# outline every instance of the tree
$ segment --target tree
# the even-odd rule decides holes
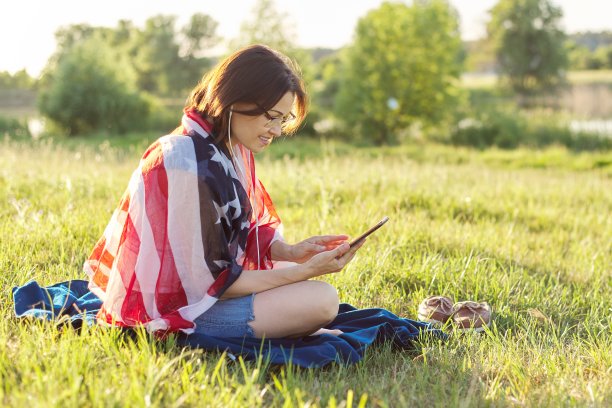
[[[460,58],[462,47],[458,29],[458,17],[445,0],[418,0],[411,6],[402,3],[386,2],[359,20],[353,43],[346,51],[335,109],[337,116],[353,131],[363,138],[380,144],[397,142],[401,131],[417,123],[428,126],[446,118],[456,104],[459,94],[457,83],[461,70]]]
[[[176,67],[173,71],[177,74],[175,77],[175,88],[183,94],[189,89],[193,88],[203,75],[213,64],[212,59],[205,56],[205,52],[216,45],[220,40],[216,33],[218,23],[208,15],[196,13],[191,18],[188,24],[182,28],[181,33],[184,38],[181,42],[180,56],[181,58],[180,67]]]
[[[41,92],[39,103],[40,112],[64,128],[70,134],[81,134],[94,130],[103,130],[122,133],[142,123],[148,112],[148,104],[140,95],[135,86],[136,78],[129,62],[124,55],[118,53],[99,37],[95,35],[70,47],[59,61],[46,88]]]
[[[310,111],[302,127],[306,134],[316,135],[335,130],[333,125],[334,121],[334,100],[338,92],[342,76],[342,60],[341,56],[342,50],[325,50],[323,55],[319,58],[314,54],[321,51],[316,49],[312,52],[314,61],[312,81],[309,84],[309,90],[311,102]]]
[[[170,96],[184,95],[187,90],[192,88],[212,64],[210,60],[202,55],[207,49],[218,43],[218,38],[215,34],[217,24],[210,16],[198,13],[193,15],[186,27],[176,30],[176,16],[158,15],[146,20],[144,29],[139,31],[132,43],[134,65],[138,74],[138,82],[140,89],[158,95]]]
[[[487,27],[489,36],[495,45],[496,55],[501,75],[515,92],[521,96],[528,96],[544,91],[553,91],[563,84],[565,72],[568,65],[567,49],[565,45],[566,36],[560,27],[562,12],[560,8],[554,6],[550,0],[500,0],[491,11],[491,19]]]
[[[303,49],[299,48],[296,44],[296,33],[288,15],[284,13],[277,11],[274,0],[257,0],[252,9],[250,18],[241,23],[239,37],[230,42],[230,49],[233,51],[239,48],[253,44],[263,44],[281,52],[290,58],[296,61],[301,69],[303,78],[307,83],[311,81],[313,75],[312,60],[311,54]]]
[[[136,40],[136,53],[134,57],[134,65],[138,73],[138,82],[139,88],[150,93],[161,94],[171,93],[174,82],[172,77],[178,65],[179,57],[179,46],[175,38],[175,30],[176,16],[158,15],[146,20],[144,29],[139,34]]]
[[[53,74],[57,69],[59,63],[65,55],[69,53],[70,49],[75,45],[90,38],[93,34],[94,28],[87,24],[75,24],[64,27],[61,27],[55,32],[56,48],[53,54],[47,61],[39,80],[41,88],[49,87],[52,80]]]
[[[276,10],[276,6],[273,0],[257,0],[254,5],[251,11],[251,18],[241,23],[239,37],[230,43],[230,47],[234,50],[241,47],[253,44],[263,44],[289,55],[295,50],[295,42],[296,36],[295,31],[289,22],[289,18],[287,14]]]
[[[185,38],[184,44],[185,44],[182,54],[185,56],[190,56],[194,58],[201,57],[201,54],[206,50],[214,46],[219,40],[216,34],[216,31],[218,24],[213,18],[205,14],[199,13],[195,13],[190,19],[189,23],[182,29],[182,33]]]
[[[606,30],[597,32],[591,31],[579,32],[568,35],[570,39],[577,45],[586,47],[590,51],[594,51],[598,48],[602,46],[612,46],[612,31]]]
[[[84,24],[72,25],[60,28],[56,33],[57,49],[48,62],[43,74],[43,85],[47,85],[64,56],[71,52],[72,48],[94,37],[112,48],[132,65],[136,72],[136,81],[140,90],[160,96],[183,95],[196,84],[203,74],[212,64],[211,60],[203,55],[206,50],[216,44],[219,40],[215,33],[218,24],[210,17],[196,12],[185,27],[176,30],[176,16],[157,15],[146,20],[144,28],[136,27],[130,20],[120,20],[116,28],[106,27],[95,27]]]
[[[205,14],[194,14],[187,25],[179,30],[175,29],[175,17],[160,15],[148,19],[142,29],[135,26],[130,20],[120,20],[116,28],[91,26],[83,24],[64,27],[56,32],[57,46],[55,53],[49,60],[38,85],[42,90],[39,103],[42,112],[73,134],[102,129],[123,132],[136,125],[142,126],[147,112],[156,96],[185,95],[186,90],[192,88],[211,64],[210,59],[201,55],[219,39],[214,34],[218,23]]]
[[[578,44],[570,40],[567,45],[568,51],[569,68],[573,70],[580,70],[589,69],[590,64],[590,60],[592,56],[592,52],[587,47]]]
[[[25,69],[21,70],[11,74],[7,71],[0,71],[0,90],[29,90],[34,89],[36,84],[36,80],[29,75]]]

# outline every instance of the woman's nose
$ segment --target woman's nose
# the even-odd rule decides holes
[[[273,136],[275,137],[280,136],[282,132],[281,125],[276,125],[269,128],[268,132]]]

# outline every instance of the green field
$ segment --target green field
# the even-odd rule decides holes
[[[95,327],[81,331],[60,330],[50,323],[16,321],[11,304],[11,288],[33,279],[45,284],[83,277],[81,266],[112,213],[146,142],[131,149],[116,141],[62,144],[44,140],[31,144],[0,140],[0,291],[0,403],[4,406],[153,406],[168,407],[191,406],[465,406],[612,406],[612,153],[572,153],[559,147],[543,151],[468,150],[427,144],[385,148],[358,149],[332,142],[302,141],[298,139],[278,141],[259,161],[260,176],[272,196],[285,225],[285,236],[290,242],[321,233],[358,233],[386,214],[392,221],[372,237],[344,272],[324,278],[338,288],[341,300],[359,307],[384,307],[402,316],[414,318],[419,302],[429,294],[446,294],[458,300],[487,300],[495,310],[492,328],[483,334],[454,335],[447,343],[416,343],[414,352],[399,352],[385,345],[369,350],[363,363],[309,370],[292,367],[270,367],[263,362],[233,362],[220,354],[176,347],[171,339],[160,343],[141,333],[135,341],[119,335],[116,331]]]

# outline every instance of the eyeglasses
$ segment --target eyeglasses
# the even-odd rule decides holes
[[[268,121],[264,125],[264,127],[269,128],[280,126],[281,128],[290,122],[296,119],[295,113],[290,112],[285,115],[282,115],[282,112],[272,109],[269,111],[264,110],[259,104],[256,104],[258,108],[251,110],[237,110],[232,108],[231,111],[237,113],[253,116],[263,115]],[[273,112],[278,114],[278,116],[273,116],[268,112]]]
[[[290,112],[283,116],[272,116],[267,111],[262,114],[269,120],[264,126],[267,128],[270,128],[278,126],[282,127],[288,123],[296,119],[296,116],[291,112]],[[276,112],[282,115],[282,113],[275,110],[272,112]]]

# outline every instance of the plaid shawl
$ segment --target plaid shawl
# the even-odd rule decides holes
[[[281,239],[281,223],[269,196],[256,176],[253,154],[241,145],[234,146],[233,162],[226,146],[215,143],[211,132],[212,126],[193,112],[185,111],[179,133],[161,137],[146,150],[104,232],[83,267],[89,278],[89,289],[104,301],[97,317],[99,323],[127,327],[143,325],[150,331],[156,330],[193,332],[193,320],[211,307],[244,270],[271,269],[270,246],[277,239]]]

